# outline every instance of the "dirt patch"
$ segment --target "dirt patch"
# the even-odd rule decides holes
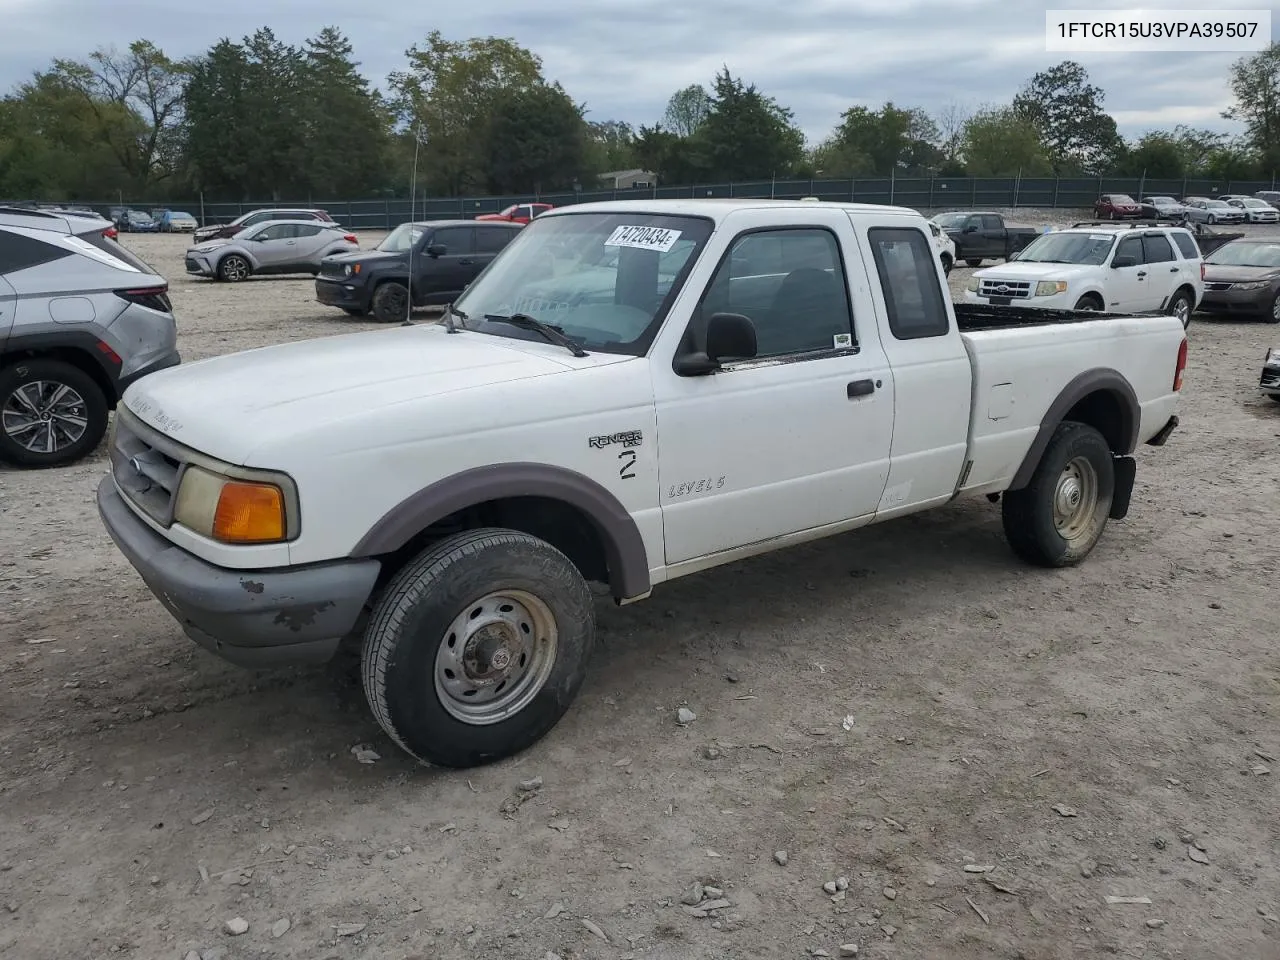
[[[92,501],[105,456],[59,471],[0,475],[0,954],[29,960],[127,957],[332,958],[711,958],[838,956],[840,944],[859,944],[859,958],[1076,960],[1100,956],[1251,960],[1280,956],[1280,719],[1280,660],[1272,628],[1280,547],[1280,410],[1254,389],[1265,348],[1280,344],[1280,327],[1196,321],[1179,431],[1164,450],[1142,450],[1131,517],[1112,526],[1084,567],[1052,574],[1018,564],[1001,538],[997,508],[980,499],[678,581],[626,610],[600,605],[603,642],[579,701],[548,738],[517,759],[463,774],[421,769],[403,757],[375,727],[351,664],[255,674],[222,664],[187,641],[102,531]],[[125,238],[171,279],[186,360],[277,342],[373,328],[313,302],[310,278],[216,285],[183,276],[180,239]],[[697,917],[681,901],[698,882],[729,905]],[[380,757],[365,764],[350,749],[362,743]],[[1106,897],[1147,897],[1152,903],[1108,903]],[[681,705],[698,718],[678,726]]]

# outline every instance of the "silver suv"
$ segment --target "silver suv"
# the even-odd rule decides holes
[[[229,282],[242,281],[253,275],[304,273],[318,274],[324,257],[360,250],[357,238],[337,225],[299,220],[272,220],[245,228],[229,239],[216,239],[198,243],[187,249],[184,266],[189,274],[214,278]]]
[[[109,416],[126,387],[146,374],[181,362],[176,346],[176,324],[168,296],[168,282],[116,241],[103,236],[103,220],[14,207],[0,207],[0,460],[23,467],[52,467],[77,461],[95,450],[106,430]]]
[[[229,238],[245,228],[270,220],[303,220],[337,225],[334,219],[324,210],[317,208],[262,208],[242,214],[229,223],[203,226],[194,231],[192,239],[196,242]]]

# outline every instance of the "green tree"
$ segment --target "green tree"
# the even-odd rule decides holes
[[[637,162],[635,154],[635,143],[636,135],[631,125],[622,121],[610,120],[589,123],[589,133],[592,151],[591,164],[594,169],[600,172],[631,169]]]
[[[1123,145],[1114,120],[1103,108],[1105,94],[1102,89],[1089,83],[1088,74],[1083,66],[1073,61],[1066,61],[1033,76],[1014,99],[1013,106],[1036,125],[1056,172],[1062,176],[1107,172]]]
[[[1280,43],[1272,42],[1266,49],[1252,56],[1237,60],[1230,69],[1230,86],[1236,102],[1224,116],[1244,122],[1250,145],[1256,153],[1259,165],[1273,176],[1280,167]]]
[[[84,62],[66,59],[55,60],[51,72],[67,89],[74,92],[96,120],[97,137],[106,144],[139,192],[169,176],[177,156],[177,131],[180,125],[187,66],[168,57],[161,49],[143,38],[132,43],[124,54],[112,49],[98,49]],[[131,118],[125,123],[119,122],[126,113]]]
[[[305,95],[303,101],[306,130],[306,159],[304,169],[311,195],[330,198],[356,196],[373,192],[381,187],[386,177],[391,116],[381,97],[360,73],[349,41],[338,28],[330,26],[306,42],[301,69]]]
[[[389,79],[400,119],[420,130],[424,142],[423,157],[428,188],[454,195],[483,185],[489,179],[483,164],[488,153],[489,129],[499,101],[544,84],[541,59],[510,38],[482,37],[459,42],[446,40],[439,31],[431,31],[423,45],[413,45],[406,53],[409,69],[393,73]]]
[[[1020,173],[1024,176],[1044,176],[1053,174],[1053,166],[1037,125],[1021,111],[1011,106],[985,108],[978,111],[965,122],[962,138],[962,153],[966,169],[970,176],[981,177],[1011,176]]]
[[[496,194],[538,194],[571,186],[576,178],[588,176],[589,156],[588,146],[589,132],[581,110],[556,82],[515,91],[497,100],[489,122],[487,154],[485,158],[489,189]]]
[[[858,106],[845,110],[832,137],[815,152],[814,162],[826,175],[835,177],[888,176],[891,172],[910,175],[931,175],[943,161],[942,152],[936,144],[941,138],[937,124],[919,109],[902,109],[889,102],[877,111]]]
[[[64,200],[102,200],[134,187],[133,181],[102,134],[102,123],[114,123],[124,130],[137,129],[138,117],[119,104],[101,103],[88,104],[78,90],[68,85],[60,74],[50,71],[37,75],[0,102],[0,197]]]
[[[786,176],[803,161],[804,153],[804,136],[794,125],[792,112],[760,92],[756,87],[731,76],[726,67],[715,78],[710,110],[691,140],[697,141],[705,156],[708,172],[716,179],[738,181]]]
[[[633,152],[637,166],[656,174],[661,182],[677,184],[687,184],[706,180],[710,174],[702,140],[697,137],[681,137],[657,124],[652,127],[641,126],[633,145]]]
[[[1145,134],[1119,158],[1112,172],[1124,176],[1145,176],[1156,179],[1177,179],[1187,176],[1186,159],[1182,148],[1175,135],[1163,131],[1153,131]]]
[[[711,97],[704,87],[699,84],[693,84],[679,90],[670,97],[664,112],[662,123],[667,130],[679,137],[690,137],[694,135],[710,113],[712,105]]]

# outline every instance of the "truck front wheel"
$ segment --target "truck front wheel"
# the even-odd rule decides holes
[[[1114,468],[1111,449],[1099,431],[1085,424],[1069,421],[1057,427],[1026,488],[1006,492],[1002,499],[1002,519],[1006,538],[1015,552],[1027,562],[1043,567],[1061,567],[1073,565],[1084,559],[1097,543],[1107,523],[1114,491]]]
[[[362,656],[363,687],[376,719],[393,741],[424,764],[463,769],[496,761],[529,747],[552,729],[565,713],[582,685],[595,638],[594,601],[585,580],[566,556],[546,542],[518,531],[490,528],[470,531],[436,542],[396,574],[376,606],[366,631]]]

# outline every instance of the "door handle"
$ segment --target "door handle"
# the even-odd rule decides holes
[[[851,399],[856,397],[870,395],[875,391],[876,387],[875,382],[870,379],[866,379],[850,382],[847,386],[847,397]]]
[[[1172,267],[1174,268],[1170,268],[1170,272],[1173,273],[1178,273],[1180,268],[1176,267]]]
[[[1136,275],[1139,279],[1143,278],[1147,275],[1146,271],[1139,271]]]

